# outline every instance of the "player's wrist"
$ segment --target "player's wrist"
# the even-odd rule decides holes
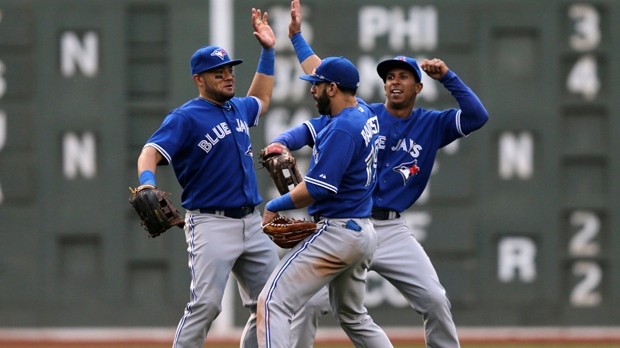
[[[275,71],[275,48],[264,48],[261,50],[261,54],[258,65],[257,72],[270,76],[273,76]]]
[[[289,192],[283,195],[270,201],[265,205],[265,209],[270,210],[268,211],[275,212],[289,210],[296,209]]]
[[[293,36],[297,34],[301,34],[301,29],[293,30],[292,31],[289,27],[289,30],[288,35],[289,39],[292,39]]]
[[[147,185],[149,185],[156,186],[155,175],[152,171],[148,170],[144,170],[139,176],[140,184],[140,186]]]
[[[314,54],[313,50],[311,48],[305,40],[300,31],[291,37],[291,42],[293,46],[298,59],[300,63],[301,63]]]
[[[450,70],[448,70],[442,77],[437,80],[442,84],[456,77],[456,74]]]

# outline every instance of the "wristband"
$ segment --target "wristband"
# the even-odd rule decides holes
[[[148,184],[151,185],[156,186],[155,181],[155,175],[152,171],[148,170],[145,170],[139,175],[140,185],[144,185]]]
[[[274,76],[275,66],[274,68],[275,62],[275,49],[271,48],[267,49],[263,48],[261,54],[258,65],[257,72],[270,76]]]
[[[300,32],[295,34],[291,37],[291,41],[293,45],[295,52],[300,63],[301,63],[314,54],[313,50],[311,48],[307,43]]]
[[[266,209],[272,212],[276,212],[280,211],[289,210],[295,209],[295,206],[291,198],[290,193],[286,193],[286,194],[280,197],[274,199],[270,201],[265,205],[265,209]]]

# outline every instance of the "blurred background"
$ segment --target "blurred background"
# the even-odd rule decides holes
[[[380,102],[384,98],[382,82],[375,70],[377,62],[398,55],[440,59],[477,93],[491,116],[484,128],[441,150],[425,194],[404,216],[432,260],[451,301],[457,327],[517,326],[593,327],[620,326],[620,180],[620,137],[620,83],[620,2],[613,0],[438,0],[432,1],[402,0],[302,0],[304,36],[319,57],[344,55],[358,66],[362,82],[357,94],[368,102]],[[237,0],[0,0],[0,327],[175,327],[189,298],[189,276],[184,232],[176,228],[155,239],[148,239],[128,201],[130,187],[138,186],[136,161],[144,144],[170,111],[198,94],[189,71],[189,59],[196,49],[206,45],[220,45],[245,63],[236,67],[237,95],[245,95],[258,63],[260,46],[252,34],[251,7],[267,11],[276,37],[276,83],[269,112],[251,132],[261,192],[266,202],[278,193],[255,155],[277,135],[317,114],[307,83],[297,78],[302,72],[287,35],[290,1]],[[383,327],[421,328],[422,320],[391,285],[372,272],[369,277],[366,303],[372,317]],[[231,280],[216,330],[238,330],[248,318]],[[417,107],[442,109],[458,107],[449,93],[437,82],[425,76]],[[170,167],[159,167],[156,181],[180,208],[181,190]],[[301,171],[306,173],[309,150],[295,152]],[[320,322],[326,328],[335,326],[330,315]],[[304,210],[289,214],[303,218]]]

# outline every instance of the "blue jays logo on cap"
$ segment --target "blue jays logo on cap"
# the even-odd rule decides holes
[[[220,58],[221,60],[225,60],[227,54],[225,50],[221,48],[219,48],[215,50],[211,53],[211,56],[216,56]]]
[[[243,61],[239,59],[235,60],[231,60],[227,52],[223,48],[216,46],[206,46],[197,50],[191,58],[190,63],[191,75],[197,74],[225,65],[229,65],[234,66],[242,63]]]
[[[418,82],[420,82],[422,77],[420,69],[415,59],[403,56],[397,56],[397,57],[380,62],[377,66],[377,71],[379,75],[385,83],[386,79],[387,73],[391,70],[399,68],[411,71],[416,77]]]
[[[322,60],[318,66],[314,69],[311,74],[300,76],[300,79],[312,82],[332,82],[345,88],[354,89],[358,88],[360,79],[358,70],[349,60],[343,57],[329,57]]]

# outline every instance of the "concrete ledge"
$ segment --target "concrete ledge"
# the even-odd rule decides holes
[[[165,344],[171,342],[175,332],[175,328],[163,328],[0,328],[0,344],[39,343],[50,343],[54,344],[67,343],[77,344],[81,343],[102,344]],[[557,344],[570,343],[620,343],[620,327],[458,327],[461,343],[553,343]],[[422,327],[384,327],[386,332],[394,344],[424,343],[424,333]],[[317,334],[317,344],[324,343],[345,343],[350,341],[340,328],[320,328]],[[210,333],[206,343],[219,344],[225,344],[238,342],[242,329],[232,329],[227,331],[220,330]]]

